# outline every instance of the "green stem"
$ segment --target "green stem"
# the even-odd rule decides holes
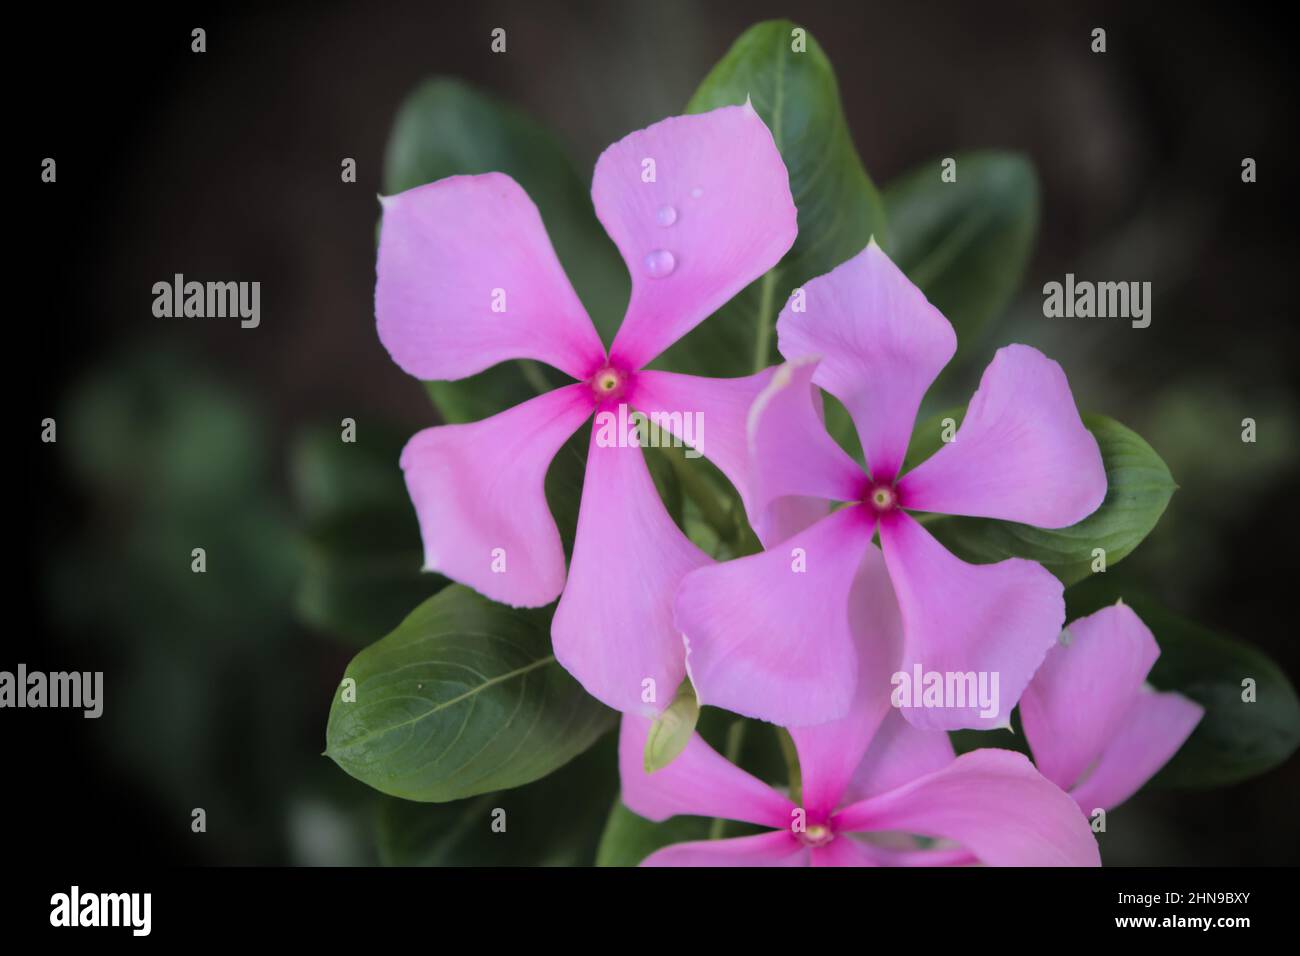
[[[546,378],[539,363],[526,359],[519,359],[518,363],[524,378],[539,396],[552,390],[553,386]]]
[[[771,333],[775,320],[769,316],[774,303],[776,278],[776,267],[764,274],[761,280],[759,308],[757,314],[757,324],[753,370],[755,374],[769,366]]]
[[[684,456],[665,451],[665,455],[668,459],[683,489],[698,506],[704,519],[722,539],[727,540],[734,535],[735,529],[730,513],[720,502],[714,490],[697,468],[691,466]]]
[[[728,729],[724,755],[729,762],[738,765],[743,745],[747,722],[743,719],[737,719]],[[709,839],[714,840],[722,838],[728,821],[723,818],[714,818],[710,828]]]
[[[790,732],[784,728],[773,726],[778,738],[779,744],[787,769],[790,799],[798,806],[802,800],[802,784],[800,763],[796,746]]]

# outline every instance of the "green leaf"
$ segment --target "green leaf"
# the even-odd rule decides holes
[[[1265,654],[1246,643],[1227,638],[1175,614],[1143,595],[1126,592],[1122,596],[1154,634],[1162,652],[1148,678],[1157,689],[1181,693],[1205,707],[1205,715],[1187,742],[1153,780],[1151,786],[1178,788],[1225,787],[1264,773],[1288,759],[1300,745],[1300,701],[1284,672]],[[1066,593],[1069,621],[1113,603],[1124,589],[1100,577]],[[1243,701],[1243,680],[1255,680],[1255,702]]]
[[[711,823],[708,818],[689,816],[676,816],[660,823],[650,821],[634,813],[619,800],[612,807],[597,853],[596,865],[602,867],[635,867],[656,850],[675,843],[709,839]]]
[[[386,427],[361,421],[354,442],[341,442],[340,429],[329,427],[311,429],[300,436],[293,451],[291,468],[295,494],[303,521],[301,573],[294,607],[309,626],[356,641],[368,642],[398,625],[410,609],[446,585],[446,579],[423,571],[423,554],[417,521],[404,486],[398,460],[407,435]]]
[[[585,750],[611,725],[613,713],[591,697],[560,666],[551,652],[549,625],[552,610],[517,610],[493,603],[462,586],[453,584],[417,608],[395,631],[353,658],[332,704],[327,731],[327,755],[352,776],[389,795],[420,801],[443,802],[524,784],[549,774]],[[346,701],[347,677],[355,681],[355,702]]]
[[[547,389],[537,390],[525,375],[523,362],[513,361],[493,366],[473,376],[453,381],[424,381],[425,391],[446,424],[458,424],[482,420],[537,396]]]
[[[597,221],[588,190],[589,176],[578,172],[559,141],[535,120],[492,96],[451,78],[435,78],[422,83],[406,98],[395,119],[385,156],[384,191],[390,195],[452,175],[502,172],[516,180],[536,204],[561,263],[606,343],[620,322],[628,299],[629,279],[621,258]],[[448,423],[475,420],[508,408],[542,391],[546,383],[560,383],[559,373],[537,364],[527,371],[514,361],[460,381],[430,384],[429,392]]]
[[[381,862],[391,866],[579,866],[593,863],[609,805],[616,797],[618,786],[617,735],[610,734],[555,773],[529,785],[445,804],[418,803],[379,796],[377,803],[377,845]]]
[[[664,768],[674,761],[690,741],[695,731],[700,713],[700,707],[693,687],[688,679],[683,682],[674,699],[656,719],[649,730],[644,750],[644,769],[648,774]]]
[[[1069,528],[1048,530],[1014,522],[951,516],[934,516],[925,522],[928,530],[957,556],[971,563],[989,563],[1015,556],[1039,562],[1069,586],[1091,575],[1095,548],[1104,548],[1106,567],[1111,567],[1128,555],[1155,527],[1177,486],[1160,456],[1136,433],[1105,415],[1084,414],[1082,420],[1098,441],[1109,484],[1102,505],[1091,515]],[[941,444],[941,420],[951,417],[959,424],[965,410],[949,410],[934,417],[915,431],[907,460],[911,463],[924,460]]]
[[[808,35],[806,52],[792,52],[792,22],[781,20],[759,23],[745,32],[703,81],[686,108],[694,114],[745,102],[747,96],[769,127],[787,168],[798,217],[798,238],[782,261],[664,354],[662,365],[675,371],[709,375],[746,375],[777,362],[774,329],[776,317],[794,287],[827,271],[863,249],[873,234],[882,238],[885,222],[882,203],[856,152],[843,112],[833,70],[818,42]]]
[[[887,185],[882,197],[891,228],[885,245],[888,254],[956,328],[959,343],[968,346],[987,321],[1004,310],[1019,287],[1034,244],[1038,224],[1039,186],[1032,162],[1022,155],[995,150],[956,155],[956,181],[942,182],[940,159],[932,160]]]

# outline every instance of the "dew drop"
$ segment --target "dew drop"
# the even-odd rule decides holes
[[[696,187],[691,190],[690,195],[692,198],[696,199],[700,198],[703,194],[703,189],[699,187]]]
[[[659,208],[656,215],[656,219],[659,225],[665,227],[673,225],[677,219],[677,210],[672,205],[664,205]]]
[[[676,262],[672,253],[666,250],[661,249],[650,252],[645,258],[645,267],[651,278],[662,278],[671,274],[675,268]]]

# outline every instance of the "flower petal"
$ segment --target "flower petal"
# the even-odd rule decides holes
[[[682,580],[677,596],[676,621],[687,640],[689,669],[700,702],[787,726],[825,722],[843,716],[851,707],[858,668],[849,621],[849,593],[871,535],[870,519],[858,508],[846,508],[834,513],[773,549],[695,571]]]
[[[857,464],[827,433],[817,403],[821,394],[811,385],[819,362],[815,357],[788,362],[778,368],[767,387],[759,394],[748,414],[748,427],[751,499],[745,503],[758,537],[768,545],[782,539],[780,527],[783,512],[773,509],[774,503],[788,504],[788,498],[818,498],[836,501],[855,501],[865,496],[867,479]]]
[[[889,709],[889,677],[897,668],[902,645],[902,623],[882,555],[874,545],[867,546],[850,594],[850,621],[858,662],[858,680],[851,707],[846,716],[819,725],[789,728],[799,756],[803,805],[811,822],[823,822],[843,800],[847,788],[869,746],[876,748],[873,739]],[[932,732],[946,740],[943,732]]]
[[[790,833],[778,831],[729,839],[698,841],[671,845],[654,852],[640,866],[655,867],[788,867],[808,865],[809,849]]]
[[[669,704],[685,675],[685,646],[673,620],[673,596],[683,575],[711,561],[678,529],[662,503],[639,447],[604,447],[597,441],[598,431],[593,428],[568,582],[551,624],[555,657],[591,694],[616,710],[654,715]]]
[[[1119,602],[1073,622],[1061,636],[1067,643],[1058,643],[1048,653],[1020,701],[1023,729],[1040,772],[1064,789],[1070,790],[1099,758],[1125,721],[1160,651],[1153,635],[1130,607]]]
[[[415,434],[404,448],[400,460],[409,493],[416,510],[424,545],[426,570],[438,571],[494,600],[514,606],[542,606],[556,599],[565,583],[565,562],[560,536],[545,496],[545,474],[557,451],[590,414],[592,406],[586,385],[562,387],[479,422],[433,427]]]
[[[619,745],[619,763],[623,802],[632,811],[656,823],[677,815],[691,815],[742,821],[789,831],[794,805],[771,787],[730,762],[708,745],[698,733],[693,735],[683,751],[669,765],[649,774],[644,770],[644,749],[652,721],[636,715],[625,714],[621,722]]]
[[[793,243],[798,227],[786,169],[769,130],[748,103],[701,114],[669,118],[628,136],[606,149],[597,161],[592,190],[596,213],[619,249],[631,274],[632,290],[627,314],[611,349],[612,358],[632,370],[643,366],[777,263]]]
[[[876,856],[870,848],[847,835],[841,835],[830,842],[813,848],[811,852],[811,866],[816,867],[863,867],[880,865]]]
[[[967,849],[959,847],[955,848],[944,847],[903,849],[868,848],[874,859],[874,865],[896,867],[951,867],[980,865],[979,859]]]
[[[1143,689],[1133,703],[1120,726],[1103,751],[1099,763],[1070,793],[1087,815],[1096,808],[1112,809],[1128,799],[1173,757],[1195,728],[1204,714],[1204,708],[1180,694]]]
[[[877,834],[852,834],[843,831],[830,843],[813,850],[813,866],[931,867],[942,866],[970,866],[979,862],[969,850],[959,847],[937,845],[932,848],[922,848],[916,838],[897,833]]]
[[[812,380],[840,399],[850,412],[863,446],[869,470],[876,481],[892,481],[903,462],[920,402],[931,384],[956,351],[956,336],[949,323],[873,241],[863,251],[826,274],[804,284],[804,311],[794,312],[795,298],[782,310],[777,325],[780,353],[789,360],[816,354],[823,358]]]
[[[788,496],[775,499],[765,510],[765,516],[761,523],[761,528],[755,528],[756,535],[764,547],[770,548],[807,529],[832,512],[832,502],[822,498],[806,496]]]
[[[844,802],[855,802],[890,791],[927,774],[943,769],[956,758],[950,738],[945,731],[921,729],[913,726],[895,709],[891,709],[880,722],[867,750],[853,771],[852,777],[843,796]]]
[[[1037,772],[1022,754],[990,748],[963,754],[946,767],[899,788],[849,806],[836,816],[836,827],[842,831],[897,831],[954,840],[985,864],[995,866],[1096,866],[1101,864],[1096,842],[1085,817],[1065,793]]]
[[[901,672],[915,685],[915,675],[941,674],[945,689],[952,680],[954,695],[939,706],[903,706],[902,714],[915,726],[932,729],[991,728],[1007,725],[1010,712],[1060,632],[1064,617],[1063,587],[1060,581],[1035,562],[1014,558],[987,565],[969,565],[949,553],[914,518],[896,510],[881,521],[880,532],[883,550],[902,614],[905,638]],[[996,714],[984,714],[978,701],[980,681]],[[914,701],[923,688],[912,686]],[[956,694],[960,690],[966,706]]]
[[[955,438],[901,480],[899,492],[908,509],[1018,521],[1045,528],[1062,528],[1076,523],[1100,507],[1107,488],[1107,479],[1097,441],[1081,422],[1066,376],[1058,364],[1031,347],[1014,344],[1000,349],[986,370]]]
[[[775,369],[766,369],[756,375],[727,379],[711,378],[658,371],[644,371],[637,373],[630,401],[635,408],[654,419],[658,414],[664,428],[703,455],[723,472],[746,501],[748,492],[748,459],[746,425],[751,405],[773,376]]]
[[[465,378],[507,359],[530,358],[547,363],[580,380],[592,374],[603,360],[605,348],[556,257],[536,207],[518,184],[502,173],[453,177],[383,198],[375,298],[379,337],[396,363],[409,373],[427,381]]]

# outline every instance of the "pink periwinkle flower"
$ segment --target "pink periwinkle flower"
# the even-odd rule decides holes
[[[860,678],[885,688],[895,673],[997,674],[1000,694],[996,715],[982,717],[979,706],[906,707],[903,715],[916,726],[945,729],[1004,726],[1020,694],[1053,644],[1065,619],[1061,582],[1036,562],[1014,558],[988,565],[968,565],[941,546],[909,511],[987,517],[1055,529],[1075,524],[1100,506],[1108,485],[1097,441],[1082,424],[1062,368],[1033,348],[1014,344],[996,352],[952,441],[903,476],[900,472],[921,399],[957,348],[953,327],[873,241],[863,252],[805,286],[782,311],[777,324],[780,351],[787,360],[756,400],[748,421],[750,456],[746,506],[766,551],[730,562],[702,567],[682,579],[675,617],[689,644],[688,667],[701,701],[786,726],[818,724],[844,715]],[[860,677],[851,631],[851,590],[877,530],[903,625],[899,654]],[[865,471],[825,432],[813,384],[837,397],[850,413],[866,455]]]
[[[555,654],[590,693],[621,711],[655,712],[666,706],[685,674],[683,642],[672,620],[672,595],[681,575],[710,561],[678,529],[660,501],[640,448],[599,442],[594,428],[568,578],[561,539],[543,492],[546,471],[557,450],[594,413],[626,405],[649,415],[680,413],[708,423],[700,451],[738,486],[746,471],[745,416],[773,370],[726,381],[643,369],[645,365],[779,261],[793,243],[798,228],[786,169],[767,127],[748,103],[699,115],[669,118],[612,144],[596,163],[592,193],[596,213],[632,274],[627,312],[608,353],[559,263],[534,204],[514,181],[502,174],[455,176],[384,199],[375,308],[380,338],[398,365],[419,379],[455,380],[510,359],[527,358],[551,365],[577,380],[480,422],[430,428],[413,436],[400,458],[422,533],[426,566],[511,606],[542,606],[562,595],[552,625]],[[655,681],[655,701],[646,701],[647,680]]]
[[[640,715],[624,714],[620,739],[622,799],[631,810],[655,822],[683,814],[743,821],[774,830],[760,835],[673,845],[653,853],[643,865],[728,866],[880,866],[898,865],[1097,866],[1101,859],[1087,819],[1066,793],[1036,770],[1022,754],[988,747],[956,757],[947,732],[915,728],[889,706],[887,692],[861,681],[848,713],[836,721],[791,729],[800,765],[802,806],[723,758],[696,733],[672,764],[648,774],[644,768],[644,749],[651,722]],[[861,650],[859,666],[867,671],[889,656],[882,636],[900,626],[895,613],[880,599],[855,634]],[[890,584],[878,551],[864,559],[856,581],[863,597],[884,598]],[[919,836],[939,842],[925,847],[915,838]]]
[[[1037,765],[1045,776],[1070,793],[1084,813],[1111,809],[1124,802],[1173,757],[1201,720],[1205,708],[1175,692],[1157,692],[1144,682],[1160,652],[1152,633],[1129,606],[1119,603],[1072,622],[1047,656],[1020,700],[1021,724]]]

